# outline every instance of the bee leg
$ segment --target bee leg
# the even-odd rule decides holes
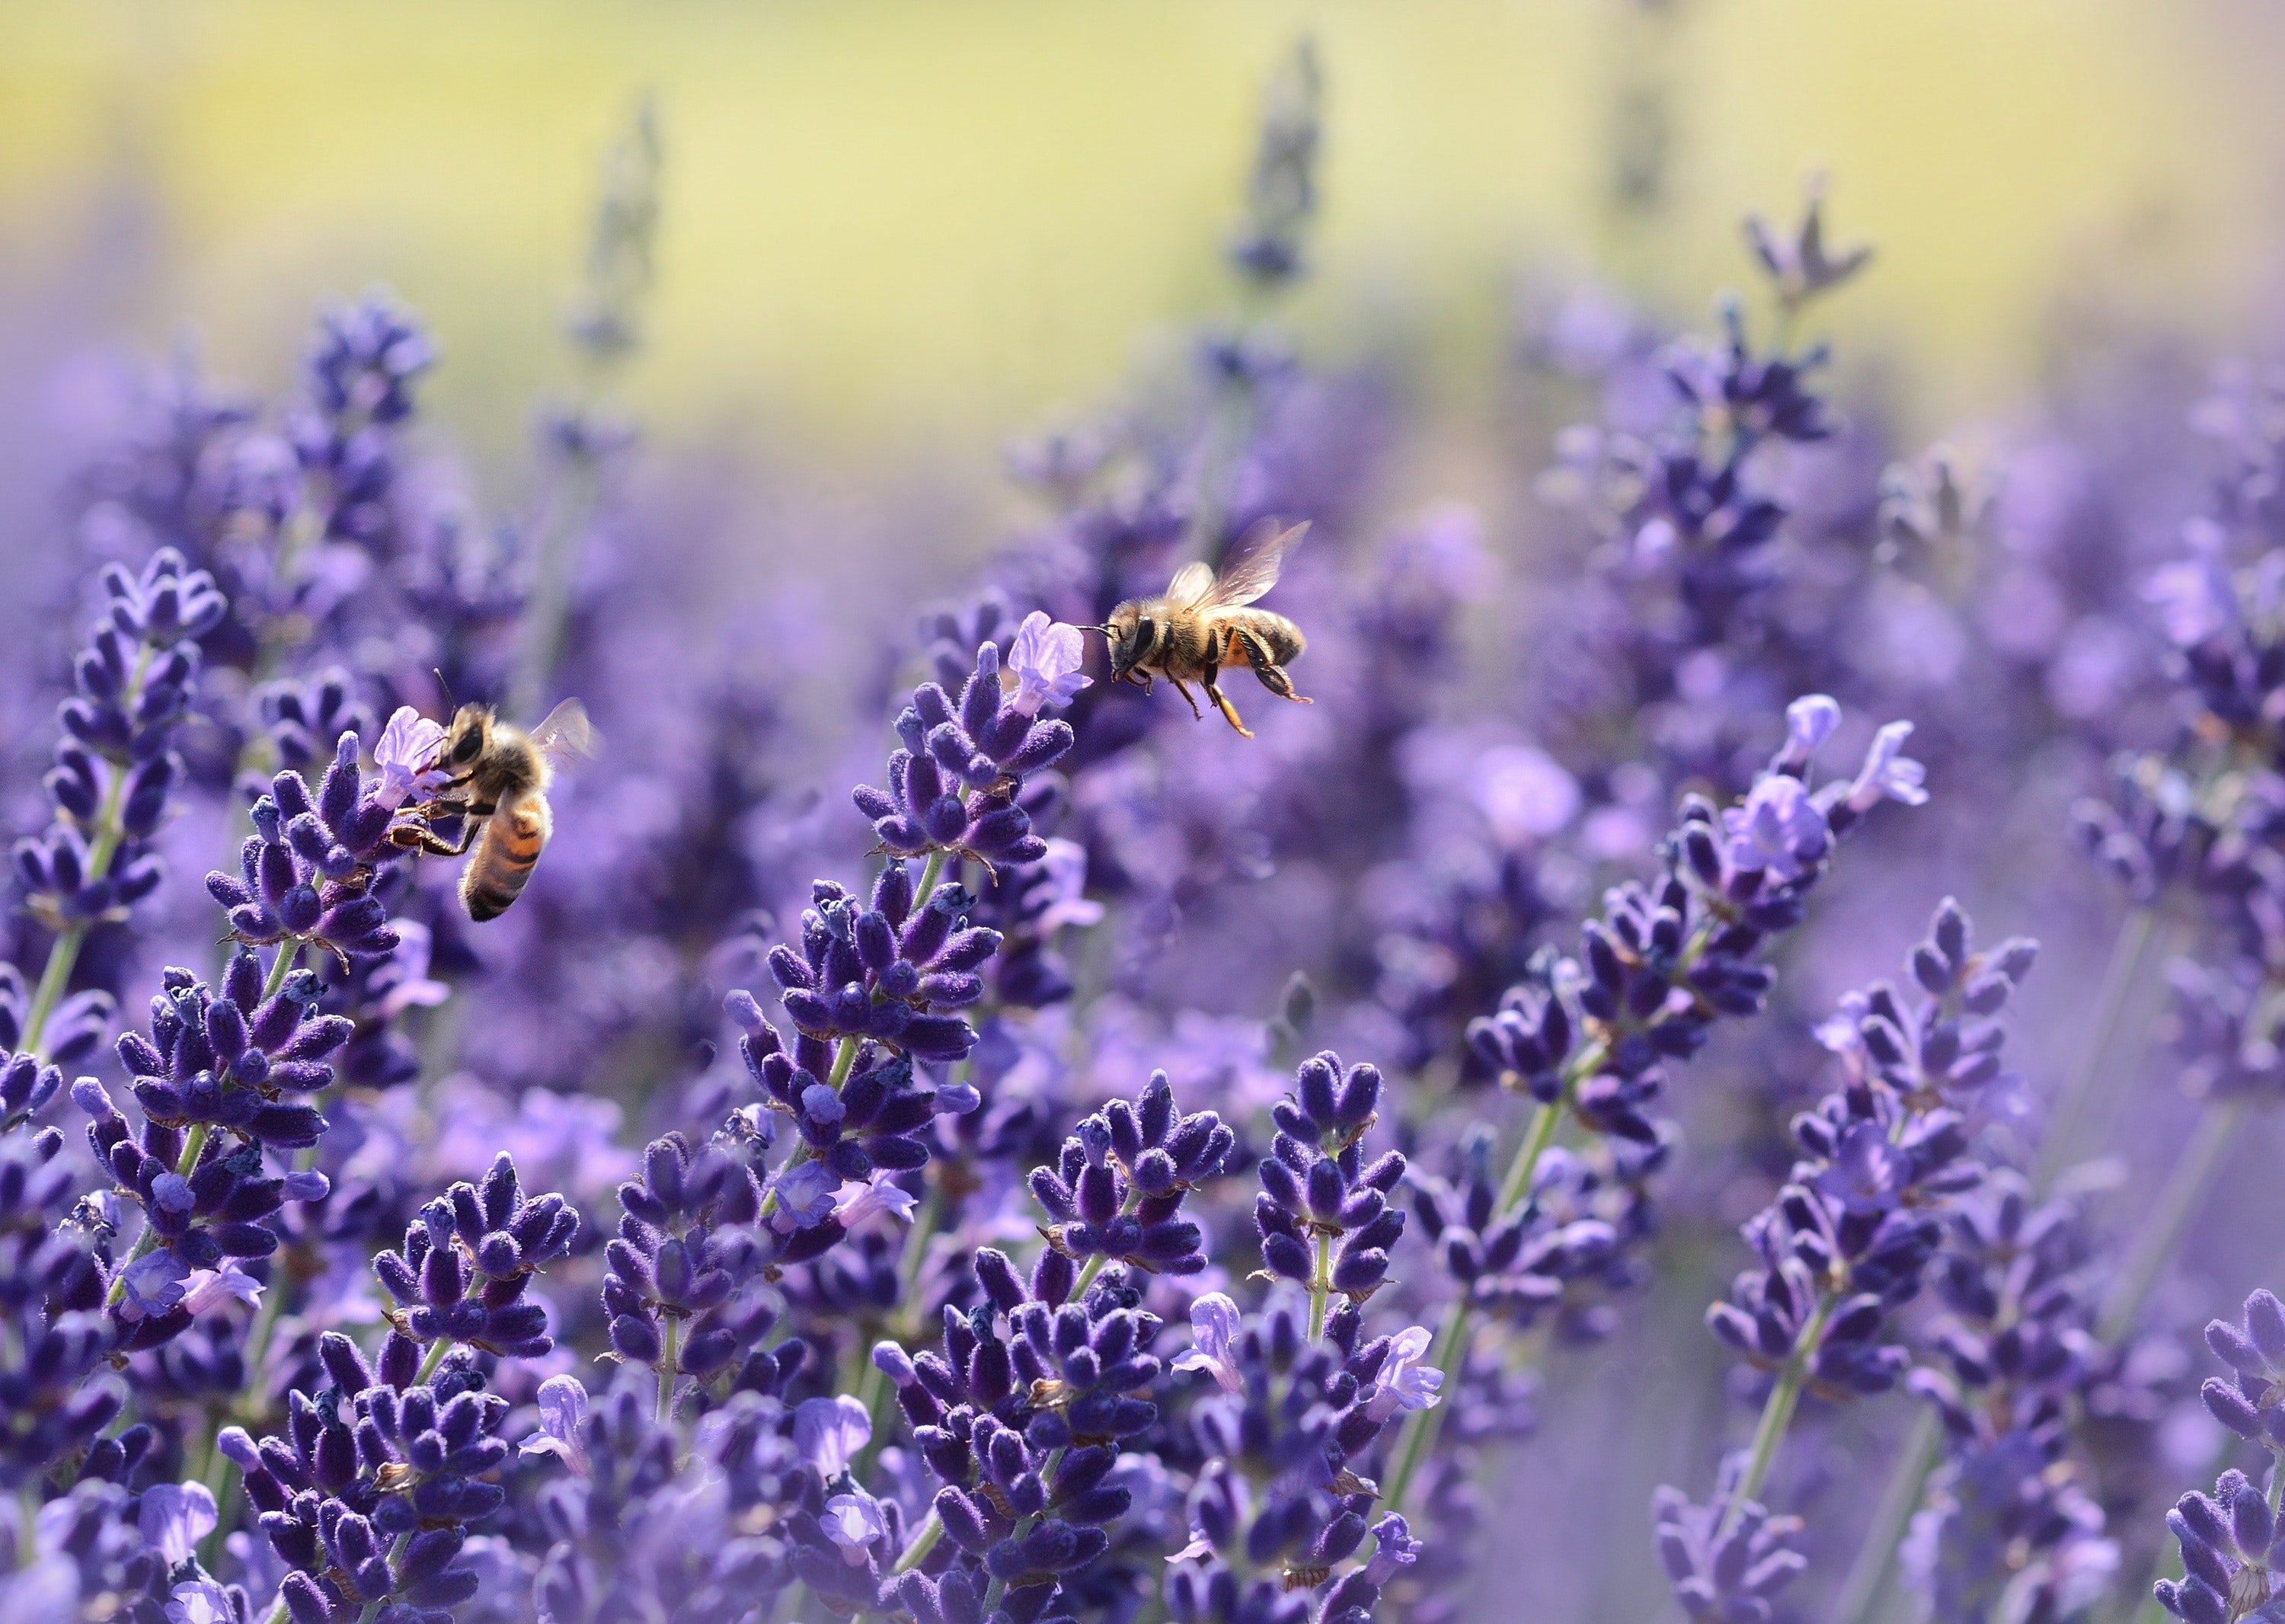
[[[1187,702],[1193,712],[1194,719],[1203,719],[1203,714],[1198,706],[1196,697],[1182,679],[1169,676],[1168,679]]]
[[[1260,638],[1249,632],[1240,632],[1237,640],[1248,663],[1263,686],[1277,695],[1298,702],[1314,703],[1311,698],[1299,694],[1294,689],[1289,674],[1274,661],[1267,646]]]
[[[430,855],[455,857],[467,853],[483,827],[483,820],[497,812],[496,804],[477,804],[448,809],[465,819],[457,843],[436,836],[423,823],[401,824],[391,829],[389,837],[393,844]]]
[[[1202,679],[1206,693],[1229,723],[1241,736],[1251,738],[1254,735],[1243,723],[1230,701],[1218,686],[1218,668],[1209,665]]]
[[[473,826],[464,829],[458,843],[447,841],[421,826],[401,826],[389,834],[391,843],[402,849],[412,850],[424,854],[449,857],[463,855],[473,843],[475,831]]]

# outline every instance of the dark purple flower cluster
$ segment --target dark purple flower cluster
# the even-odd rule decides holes
[[[315,979],[303,971],[269,987],[251,950],[235,953],[218,992],[180,969],[167,971],[152,1005],[150,1035],[123,1033],[117,1047],[145,1119],[138,1129],[123,1116],[98,1080],[84,1077],[73,1087],[73,1102],[90,1118],[89,1143],[125,1200],[139,1209],[144,1223],[130,1256],[116,1265],[99,1249],[104,1298],[121,1347],[156,1347],[189,1328],[194,1305],[241,1281],[237,1260],[265,1259],[279,1247],[284,1203],[322,1201],[330,1188],[326,1175],[312,1167],[276,1173],[266,1163],[264,1149],[311,1147],[325,1131],[326,1121],[308,1099],[333,1084],[329,1057],[348,1037],[347,1024],[315,1014]]]
[[[910,1355],[893,1342],[876,1346],[873,1360],[894,1384],[920,1454],[941,1484],[932,1506],[950,1550],[895,1580],[896,1599],[917,1616],[963,1617],[1006,1604],[1012,1617],[1041,1617],[1062,1587],[1110,1549],[1109,1525],[1128,1510],[1130,1491],[1105,1482],[1117,1461],[1117,1446],[1154,1424],[1158,1407],[1138,1394],[1157,1382],[1163,1367],[1152,1350],[1161,1322],[1137,1306],[1139,1294],[1120,1269],[1088,1277],[1063,1251],[1046,1251],[1025,1281],[1005,1254],[987,1247],[977,1252],[974,1270],[985,1300],[967,1316],[946,1307],[940,1350]]]
[[[1364,1063],[1344,1071],[1338,1055],[1327,1051],[1300,1067],[1295,1096],[1275,1108],[1277,1137],[1256,1170],[1262,1187],[1254,1208],[1265,1265],[1271,1275],[1300,1283],[1311,1291],[1315,1312],[1313,1335],[1322,1323],[1328,1294],[1340,1295],[1361,1306],[1387,1279],[1390,1253],[1405,1231],[1405,1216],[1389,1199],[1406,1174],[1406,1157],[1393,1149],[1366,1162],[1362,1142],[1378,1118],[1384,1082],[1378,1070]]]
[[[1193,1312],[1197,1349],[1179,1362],[1212,1372],[1221,1390],[1195,1406],[1191,1421],[1208,1461],[1189,1498],[1191,1539],[1165,1581],[1166,1605],[1183,1624],[1234,1624],[1242,1620],[1297,1620],[1311,1617],[1309,1592],[1325,1589],[1319,1618],[1349,1618],[1375,1605],[1381,1588],[1417,1554],[1404,1518],[1388,1513],[1373,1521],[1377,1487],[1356,1470],[1395,1416],[1435,1404],[1439,1373],[1420,1365],[1427,1334],[1415,1328],[1393,1338],[1362,1338],[1360,1310],[1347,1304],[1330,1316],[1321,1337],[1309,1333],[1292,1303],[1276,1303],[1240,1330],[1228,1300],[1208,1298]],[[1376,1548],[1364,1560],[1341,1572],[1370,1536]]]
[[[771,950],[767,961],[788,1016],[803,1037],[822,1042],[873,1040],[928,1062],[962,1059],[975,1041],[973,1030],[954,1011],[978,1002],[985,990],[978,970],[999,949],[999,934],[964,923],[972,899],[958,883],[939,884],[916,904],[910,874],[902,861],[891,861],[875,885],[868,907],[860,908],[839,885],[820,881],[803,915],[800,953],[784,945]]]
[[[1191,1190],[1221,1173],[1236,1137],[1213,1111],[1181,1114],[1165,1073],[1156,1073],[1135,1101],[1115,1100],[1083,1121],[1064,1143],[1056,1166],[1033,1169],[1028,1187],[1053,1222],[1047,1234],[1051,1249],[1096,1267],[1108,1259],[1155,1273],[1195,1274],[1205,1267],[1203,1229],[1181,1212]]]
[[[1947,1214],[1945,1248],[1933,1272],[1934,1290],[1946,1311],[1929,1333],[1939,1364],[1921,1366],[1906,1379],[1912,1391],[1933,1405],[1943,1428],[1943,1456],[1901,1553],[1909,1577],[1929,1597],[1936,1618],[1967,1620],[1994,1615],[2069,1618],[2096,1600],[2116,1566],[2117,1554],[2070,1432],[2071,1405],[2085,1397],[2102,1358],[2093,1340],[2094,1306],[2088,1298],[2087,1244],[2079,1214],[2068,1201],[2035,1202],[2019,1176],[2001,1171]]]
[[[2230,1469],[2219,1476],[2210,1495],[2194,1491],[2182,1496],[2165,1520],[2179,1546],[2186,1574],[2180,1581],[2160,1580],[2154,1588],[2156,1598],[2168,1612],[2189,1624],[2234,1624],[2235,1620],[2259,1619],[2267,1612],[2285,1568],[2285,1532],[2262,1490],[2240,1471]]]
[[[878,1169],[906,1172],[924,1165],[930,1155],[923,1132],[935,1114],[973,1109],[977,1096],[966,1085],[925,1086],[915,1077],[911,1056],[875,1042],[842,1035],[836,1041],[797,1028],[790,1052],[750,995],[734,992],[727,1006],[731,1018],[745,1030],[739,1045],[748,1070],[762,1092],[768,1121],[781,1114],[790,1119],[800,1138],[773,1182],[768,1209],[810,1216],[816,1196],[829,1196],[835,1180],[864,1180]],[[825,1181],[797,1193],[783,1187],[805,1165],[813,1169],[801,1178]]]
[[[0,1138],[0,1309],[17,1333],[0,1351],[0,1397],[11,1423],[0,1438],[0,1481],[15,1491],[38,1483],[54,1463],[91,1445],[125,1406],[126,1389],[105,1364],[112,1338],[101,1312],[104,1285],[78,1229],[67,1225],[78,1183],[67,1161],[59,1158],[63,1138],[54,1128],[33,1133],[12,1131]]]
[[[1820,696],[1798,701],[1790,710],[1788,743],[1739,805],[1722,810],[1693,797],[1663,849],[1664,876],[1655,887],[1630,884],[1613,890],[1604,918],[1583,926],[1577,972],[1543,960],[1536,980],[1512,991],[1496,1014],[1471,1024],[1469,1043],[1504,1087],[1574,1113],[1594,1133],[1653,1143],[1658,1133],[1648,1110],[1662,1087],[1665,1065],[1696,1054],[1718,1019],[1758,1014],[1775,977],[1757,959],[1771,937],[1800,924],[1807,893],[1823,875],[1836,840],[1883,798],[1922,802],[1921,765],[1900,754],[1909,723],[1883,728],[1857,778],[1810,789],[1803,778],[1814,752],[1839,723],[1838,706]]]
[[[327,1335],[319,1346],[328,1387],[315,1399],[294,1391],[287,1434],[256,1441],[237,1428],[224,1431],[220,1447],[244,1472],[245,1493],[260,1511],[261,1534],[288,1567],[279,1593],[289,1617],[302,1624],[452,1624],[455,1608],[476,1594],[479,1575],[463,1557],[467,1528],[501,1507],[506,1492],[486,1478],[506,1460],[510,1445],[498,1434],[510,1407],[464,1363],[440,1367],[441,1342],[424,1361],[419,1341],[392,1333],[371,1362],[345,1336]]]
[[[58,819],[46,833],[17,842],[13,861],[28,907],[55,935],[37,991],[12,1046],[63,1059],[82,1053],[97,1040],[110,1006],[97,994],[64,999],[89,928],[124,914],[161,884],[164,869],[152,845],[185,770],[173,746],[178,724],[190,709],[200,666],[200,641],[221,620],[228,606],[208,573],[188,569],[180,554],[163,547],[137,573],[114,565],[103,571],[104,602],[98,629],[74,664],[75,693],[57,708],[61,736],[44,782]]]
[[[763,1209],[760,1180],[733,1142],[719,1139],[695,1150],[681,1135],[671,1135],[647,1147],[641,1179],[622,1183],[618,1194],[624,1212],[616,1236],[606,1245],[603,1301],[613,1353],[624,1361],[649,1366],[657,1372],[661,1416],[671,1415],[680,1381],[687,1376],[701,1390],[736,1365],[735,1385],[773,1391],[799,1365],[805,1345],[791,1340],[773,1351],[754,1352],[779,1318],[777,1304],[755,1288],[763,1268],[801,1262],[829,1249],[846,1233],[838,1218],[828,1216],[782,1235],[757,1228]]]
[[[401,1250],[381,1251],[374,1259],[374,1272],[398,1307],[389,1318],[397,1334],[437,1354],[455,1343],[501,1356],[534,1359],[552,1349],[545,1307],[527,1298],[526,1290],[537,1271],[569,1252],[578,1225],[577,1213],[557,1193],[526,1198],[512,1157],[503,1151],[480,1185],[461,1182],[428,1204],[406,1231]]]
[[[1807,1566],[1807,1558],[1794,1547],[1804,1527],[1802,1518],[1771,1515],[1765,1507],[1739,1492],[1744,1462],[1725,1463],[1722,1481],[1705,1504],[1694,1504],[1677,1489],[1661,1487],[1653,1506],[1658,1550],[1676,1600],[1690,1618],[1721,1620],[1721,1624],[1764,1624],[1775,1615],[1771,1600]]]
[[[207,890],[226,914],[235,939],[251,945],[276,946],[281,961],[291,961],[305,945],[321,949],[343,962],[388,954],[397,944],[383,904],[373,892],[376,867],[402,852],[389,838],[398,803],[384,792],[385,776],[368,786],[358,763],[359,741],[355,734],[343,734],[314,796],[299,772],[281,772],[251,812],[255,833],[242,844],[239,875],[210,872]]]
[[[1582,1156],[1558,1147],[1544,1152],[1534,1172],[1527,1202],[1504,1209],[1488,1132],[1466,1135],[1453,1149],[1451,1177],[1413,1175],[1417,1212],[1441,1267],[1465,1296],[1505,1324],[1527,1330],[1545,1316],[1567,1341],[1592,1341],[1609,1332],[1614,1314],[1605,1298],[1637,1282],[1629,1251],[1649,1238],[1655,1222],[1647,1188],[1669,1158],[1669,1138],[1645,1147],[1622,1139],[1607,1142],[1603,1157]]]
[[[902,857],[928,856],[938,867],[947,856],[978,863],[986,869],[1038,861],[1046,852],[1017,797],[1025,779],[1048,770],[1070,751],[1075,737],[1068,722],[1037,718],[1038,701],[1025,705],[1021,692],[1004,689],[997,646],[984,644],[955,702],[933,681],[918,686],[895,724],[902,747],[890,757],[887,791],[862,785],[853,792],[858,809],[872,821],[883,851]]]
[[[2000,1017],[2037,953],[2034,944],[2016,938],[1978,954],[1966,914],[1948,898],[1908,958],[1916,999],[1883,982],[1852,998],[1820,1034],[1841,1059],[1842,1085],[1792,1124],[1799,1157],[1773,1201],[1742,1228],[1756,1261],[1708,1312],[1708,1325],[1729,1349],[1770,1377],[1761,1424],[1714,1532],[1717,1540],[1731,1536],[1760,1494],[1803,1393],[1839,1401],[1882,1393],[1899,1384],[1912,1363],[1909,1347],[1895,1340],[1894,1314],[1920,1294],[1944,1236],[1938,1216],[1983,1183],[1986,1169],[1970,1157],[1973,1125],[1955,1100],[1999,1085]],[[1661,1523],[1679,1528],[1688,1521],[1678,1501],[1661,1502]],[[1700,1582],[1695,1562],[1679,1569],[1669,1556],[1677,1584]]]

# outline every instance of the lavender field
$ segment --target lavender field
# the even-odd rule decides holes
[[[813,105],[784,230],[755,253],[756,302],[822,379],[946,371],[926,434],[851,392],[723,392],[752,334],[688,313],[742,271],[689,245],[676,209],[774,178],[694,86],[615,84],[577,150],[577,224],[545,286],[398,234],[404,196],[458,197],[441,145],[410,193],[315,161],[324,212],[266,133],[271,215],[243,213],[230,142],[311,113],[208,94],[218,61],[310,94],[306,35],[192,46],[21,23],[0,126],[94,103],[86,62],[114,64],[120,146],[88,174],[28,191],[0,171],[0,818],[12,854],[0,937],[0,1624],[2285,1624],[2285,481],[2273,201],[2260,188],[2205,216],[2200,190],[2262,169],[2257,122],[2190,166],[2172,228],[2124,203],[2039,273],[2037,319],[1956,267],[1979,250],[1866,231],[1847,165],[1788,151],[1786,189],[1731,196],[1686,84],[1720,41],[1717,0],[1598,1],[1612,51],[1574,129],[1590,204],[1533,252],[1495,255],[1462,316],[1366,252],[1338,182],[1416,164],[1423,233],[1454,242],[1431,150],[1356,157],[1426,108],[1391,120],[1386,19],[1250,13],[1212,58],[1245,105],[1158,293],[1111,257],[1008,279],[982,318],[952,229],[805,272],[875,159]],[[1134,83],[1105,60],[1072,160],[1154,140],[1113,114]],[[1891,275],[1969,289],[1943,318],[1849,316]],[[1935,104],[1881,114],[1882,151],[1946,153]],[[898,336],[914,310],[1004,350],[995,369]],[[2105,209],[2034,143],[1983,163]],[[786,8],[787,52],[881,37]],[[2273,47],[2273,33],[2217,5],[2209,38]],[[1058,302],[1095,277],[1133,330]],[[2076,129],[2063,70],[2023,104]],[[1701,277],[1690,220],[1713,213],[1723,247]],[[454,51],[426,61],[449,124]],[[470,145],[467,196],[501,182]]]

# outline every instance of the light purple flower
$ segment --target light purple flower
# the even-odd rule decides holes
[[[1847,795],[1847,804],[1860,814],[1888,798],[1910,805],[1922,804],[1929,798],[1924,787],[1926,770],[1922,764],[1900,754],[1913,727],[1911,721],[1899,721],[1887,725],[1877,732],[1863,768]]]
[[[851,1459],[869,1442],[873,1431],[867,1407],[849,1394],[804,1400],[795,1411],[794,1439],[798,1454],[828,1482],[845,1470]]]
[[[1818,1190],[1852,1213],[1862,1214],[1886,1210],[1900,1204],[1902,1193],[1912,1176],[1910,1160],[1877,1123],[1857,1122],[1843,1134],[1834,1157],[1815,1180]]]
[[[2226,543],[2208,520],[2195,522],[2190,538],[2195,556],[2157,569],[2142,587],[2141,597],[2155,608],[2168,639],[2180,647],[2189,648],[2239,624],[2239,606],[2220,558]]]
[[[186,1484],[159,1483],[144,1491],[137,1505],[137,1527],[145,1543],[164,1555],[170,1567],[188,1560],[200,1540],[215,1528],[218,1520],[213,1494],[201,1483]]]
[[[1036,866],[1036,871],[1043,875],[1051,898],[1032,927],[1042,938],[1066,925],[1086,928],[1101,921],[1104,912],[1103,905],[1083,896],[1088,869],[1086,850],[1076,843],[1058,836],[1046,840],[1046,852]]]
[[[263,1290],[263,1283],[239,1267],[236,1259],[225,1258],[218,1268],[192,1271],[185,1280],[182,1304],[194,1316],[202,1316],[233,1300],[257,1307]],[[296,1196],[298,1200],[317,1198],[310,1196]],[[322,1188],[317,1193],[320,1196],[325,1193]]]
[[[878,1506],[868,1495],[844,1494],[829,1497],[820,1520],[824,1532],[840,1549],[844,1563],[853,1567],[865,1565],[870,1548],[886,1536],[886,1526]]]
[[[323,1200],[331,1190],[331,1180],[320,1170],[295,1168],[286,1173],[281,1181],[285,1196],[288,1200],[305,1203]]]
[[[1724,809],[1724,823],[1730,837],[1729,861],[1740,871],[1768,870],[1785,882],[1796,879],[1824,856],[1831,840],[1826,818],[1799,779],[1774,773],[1755,783],[1742,805]]]
[[[164,1612],[169,1624],[236,1624],[236,1617],[222,1588],[209,1580],[197,1579],[175,1586]]]
[[[124,1293],[117,1309],[122,1318],[130,1321],[170,1311],[182,1298],[185,1282],[191,1271],[169,1248],[161,1247],[128,1264],[117,1276]]]
[[[589,1407],[589,1395],[576,1377],[558,1374],[541,1384],[536,1400],[540,1419],[539,1430],[522,1442],[519,1452],[525,1456],[554,1456],[579,1476],[587,1476],[591,1469],[580,1434]]]
[[[401,706],[391,717],[372,750],[379,781],[372,792],[373,798],[394,811],[416,794],[425,796],[447,782],[449,773],[430,765],[446,733],[443,725],[421,717],[411,706]]]
[[[367,977],[376,993],[374,1007],[379,1017],[389,1020],[411,1007],[430,1008],[442,1004],[450,997],[450,985],[429,977],[434,937],[427,925],[414,919],[397,918],[389,922],[398,938],[398,945],[391,956]]]
[[[1171,1554],[1167,1560],[1173,1562],[1210,1559],[1215,1555],[1214,1548],[1203,1533],[1194,1530],[1192,1538],[1184,1547]]]
[[[1376,1587],[1385,1587],[1399,1570],[1414,1565],[1424,1547],[1422,1542],[1410,1535],[1407,1520],[1399,1514],[1387,1514],[1370,1530],[1377,1542],[1376,1551],[1364,1566],[1364,1580]]]
[[[1001,674],[1002,687],[1010,693],[1009,707],[1028,716],[1036,716],[1042,709],[1064,706],[1093,681],[1080,671],[1084,657],[1083,636],[1077,627],[1052,621],[1045,612],[1034,611],[1023,622],[1012,640]]]
[[[1439,1401],[1443,1372],[1421,1362],[1432,1346],[1433,1334],[1424,1327],[1411,1326],[1396,1334],[1368,1406],[1369,1412],[1382,1420],[1400,1408],[1409,1411],[1433,1408]]]
[[[1796,773],[1813,758],[1839,725],[1842,715],[1838,702],[1826,694],[1810,694],[1795,700],[1786,709],[1787,739],[1776,761],[1779,769]]]
[[[834,1215],[852,1232],[876,1217],[885,1214],[909,1224],[916,1199],[895,1182],[892,1174],[877,1169],[865,1181],[842,1183],[835,1199]]]
[[[821,1221],[831,1214],[840,1181],[820,1163],[813,1160],[780,1170],[772,1186],[779,1202],[771,1218],[774,1226],[785,1229],[806,1227]]]
[[[1173,1368],[1179,1370],[1200,1369],[1211,1373],[1225,1392],[1235,1393],[1244,1391],[1243,1377],[1236,1361],[1235,1347],[1242,1325],[1239,1311],[1231,1298],[1217,1291],[1202,1295],[1192,1303],[1190,1312],[1194,1346],[1174,1358]]]

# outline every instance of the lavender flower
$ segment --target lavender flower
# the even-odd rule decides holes
[[[1691,1617],[1717,1619],[1731,1624],[1759,1624],[1776,1616],[1771,1600],[1803,1570],[1807,1560],[1793,1545],[1804,1526],[1798,1517],[1773,1517],[1759,1503],[1739,1496],[1736,1483],[1743,1464],[1734,1461],[1725,1470],[1724,1485],[1705,1505],[1693,1505],[1677,1491],[1662,1487],[1654,1504],[1659,1552],[1678,1602]]]
[[[40,1053],[90,925],[123,914],[157,888],[164,872],[151,847],[185,770],[171,747],[177,724],[189,709],[200,661],[200,639],[216,628],[228,608],[210,575],[188,569],[181,554],[162,547],[137,576],[115,566],[104,571],[103,622],[75,663],[75,695],[58,708],[63,737],[44,785],[56,808],[57,823],[43,836],[20,841],[13,851],[17,874],[34,914],[56,934],[38,993],[12,1046]],[[58,1036],[78,1050],[107,1007],[83,1000],[67,1008]]]
[[[1235,1138],[1213,1111],[1180,1114],[1164,1073],[1155,1074],[1135,1102],[1113,1101],[1064,1142],[1056,1167],[1034,1169],[1029,1181],[1032,1192],[1053,1221],[1048,1243],[1058,1253],[1095,1262],[1108,1257],[1157,1272],[1193,1275],[1205,1267],[1202,1230],[1179,1214],[1190,1190],[1220,1172]]]
[[[951,854],[991,868],[1039,860],[1045,850],[1016,798],[1024,779],[1054,765],[1072,746],[1072,730],[1061,721],[1034,721],[1038,702],[1026,709],[1002,691],[999,650],[986,643],[979,651],[956,704],[938,684],[928,683],[915,690],[910,706],[897,718],[897,732],[904,746],[890,758],[888,791],[861,786],[853,795],[858,807],[872,821],[883,850],[902,856]]]
[[[1367,1064],[1343,1071],[1339,1056],[1328,1052],[1305,1063],[1298,1073],[1296,1097],[1276,1108],[1277,1138],[1258,1171],[1263,1189],[1254,1210],[1268,1272],[1309,1287],[1316,1307],[1311,1334],[1317,1329],[1327,1293],[1339,1293],[1361,1305],[1386,1280],[1389,1251],[1404,1232],[1405,1214],[1389,1204],[1388,1196],[1406,1173],[1405,1157],[1394,1150],[1366,1163],[1361,1142],[1377,1114],[1383,1086],[1379,1071]]]
[[[535,1272],[569,1251],[578,1217],[559,1194],[526,1198],[513,1158],[503,1152],[479,1185],[460,1182],[426,1206],[406,1230],[401,1250],[381,1251],[374,1260],[374,1272],[399,1307],[390,1319],[397,1335],[428,1348],[436,1357],[450,1344],[463,1344],[498,1354],[532,1359],[552,1348],[544,1306],[525,1298],[526,1289]]]

